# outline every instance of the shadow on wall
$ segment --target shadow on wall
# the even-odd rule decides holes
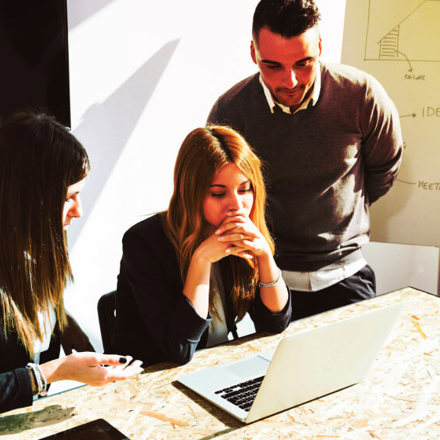
[[[68,20],[69,30],[72,30],[76,26],[105,7],[109,4],[115,0],[75,0],[74,7],[68,9]]]
[[[167,43],[139,68],[135,73],[104,102],[94,105],[87,110],[82,121],[74,131],[75,136],[83,143],[90,157],[92,170],[88,179],[87,190],[82,195],[83,209],[86,217],[91,213],[94,206],[124,148],[176,49],[179,42],[178,38]],[[78,227],[71,231],[69,238],[70,245],[73,246],[80,233],[85,222],[78,222]],[[105,155],[105,161],[100,159]]]

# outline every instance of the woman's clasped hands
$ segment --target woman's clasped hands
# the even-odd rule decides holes
[[[251,261],[256,257],[267,255],[271,255],[271,251],[269,245],[258,229],[250,219],[244,210],[233,210],[228,212],[222,222],[213,233],[199,247],[199,252],[212,263],[230,255],[234,255],[245,259]]]

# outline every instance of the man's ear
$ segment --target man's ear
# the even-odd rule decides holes
[[[321,56],[322,52],[322,42],[321,35],[319,35],[319,56]]]
[[[254,63],[257,64],[256,53],[255,45],[253,40],[251,40],[250,49],[251,57]]]

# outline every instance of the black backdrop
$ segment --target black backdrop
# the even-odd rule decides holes
[[[68,50],[67,0],[0,0],[0,118],[2,119],[19,110],[43,111],[56,117],[60,122],[69,127],[71,126],[70,111]]]

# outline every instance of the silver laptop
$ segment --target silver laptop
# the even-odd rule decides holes
[[[275,350],[263,353],[231,363],[208,368],[179,378],[178,381],[241,421],[248,423],[358,383],[368,372],[403,307],[403,303],[369,311],[354,317],[300,332],[282,339]]]

